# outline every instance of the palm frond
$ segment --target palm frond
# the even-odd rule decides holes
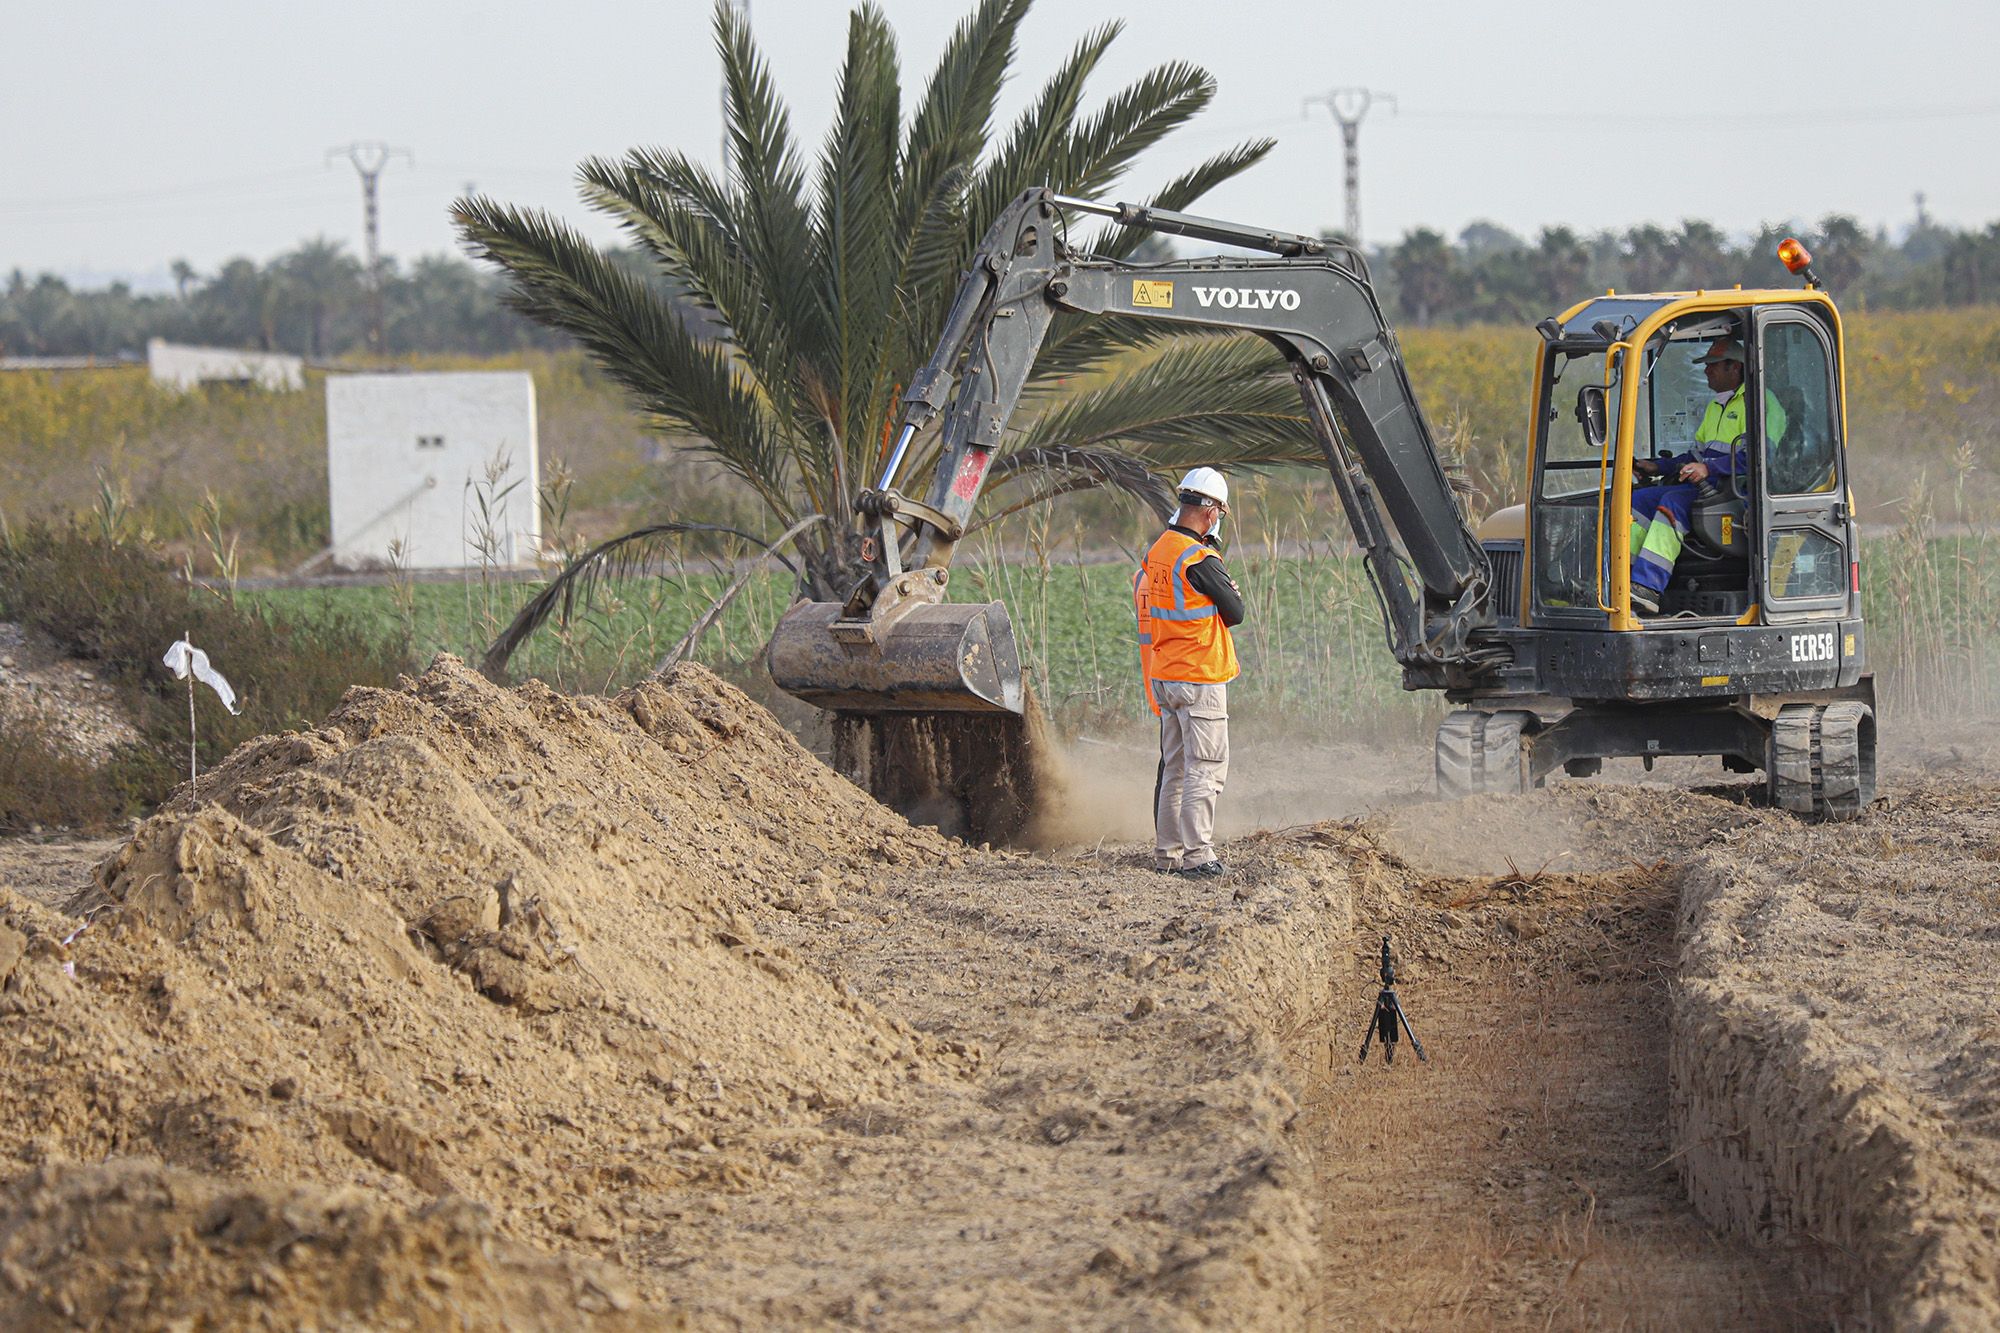
[[[964,189],[987,143],[994,109],[1015,55],[1019,27],[1027,15],[1032,0],[982,0],[977,9],[959,24],[943,51],[906,135],[901,168],[902,196],[898,222],[906,256],[898,282],[911,294],[920,317],[940,317],[978,233],[966,240]],[[990,217],[976,223],[978,229],[990,224]]]
[[[1021,510],[1081,490],[1110,487],[1140,499],[1155,515],[1164,519],[1174,512],[1175,492],[1147,460],[1124,450],[1057,445],[1016,449],[995,460],[989,472],[988,491],[997,491],[1012,482],[1031,485],[1031,493],[968,526],[969,533]]]
[[[768,560],[776,559],[792,567],[781,553],[781,548],[808,528],[826,521],[824,514],[810,514],[795,524],[770,544],[763,556],[744,565],[729,585],[693,623],[683,635],[654,666],[650,676],[656,680],[689,655]]]
[[[1073,130],[1059,160],[1058,189],[1090,197],[1111,186],[1136,158],[1201,111],[1213,100],[1216,86],[1213,77],[1197,66],[1176,61],[1155,69],[1112,97],[1101,110]]]
[[[885,19],[871,6],[862,6],[851,15],[847,55],[841,73],[836,116],[822,153],[812,261],[822,287],[833,343],[830,360],[833,377],[821,382],[813,404],[830,429],[819,433],[828,451],[819,466],[838,475],[840,492],[864,450],[889,381],[887,340],[882,335],[900,314],[897,281],[900,256],[895,235],[900,119],[900,90],[895,39]]]
[[[1133,365],[1121,367],[1100,385],[1061,397],[1032,420],[1018,442],[1021,449],[1064,444],[1089,447],[1117,444],[1163,466],[1195,462],[1237,465],[1312,461],[1321,457],[1291,377],[1273,348],[1255,335],[1176,336]]]
[[[802,262],[814,249],[805,170],[792,139],[788,112],[776,91],[768,67],[753,40],[746,17],[734,5],[718,0],[715,16],[716,44],[723,60],[726,115],[731,142],[740,262],[755,268],[774,326],[784,329],[799,370],[809,364],[824,379],[834,372],[823,358],[831,343],[828,328],[830,317],[810,263]]]
[[[629,237],[652,256],[664,272],[683,281],[689,296],[729,329],[731,340],[762,381],[769,381],[775,409],[783,412],[787,397],[784,382],[794,357],[787,330],[773,322],[771,304],[761,286],[759,270],[747,263],[730,200],[713,196],[717,184],[700,165],[680,155],[636,149],[620,162],[591,157],[578,168],[583,199],[598,211],[615,218]]]
[[[625,582],[650,570],[664,559],[668,539],[696,533],[712,533],[736,536],[776,555],[796,575],[799,569],[775,549],[779,545],[732,527],[705,523],[665,522],[643,527],[606,540],[574,559],[524,606],[480,658],[482,674],[500,680],[511,657],[525,641],[552,619],[567,627],[580,610],[595,606],[605,586]],[[779,540],[793,538],[810,523],[801,521]]]
[[[506,269],[514,283],[504,300],[523,314],[575,336],[652,418],[702,437],[704,450],[752,486],[774,511],[784,516],[790,507],[784,495],[785,454],[754,385],[736,374],[728,348],[701,343],[687,328],[669,301],[614,265],[566,225],[543,216],[476,198],[457,201],[452,216],[475,255]]]
[[[1038,98],[1018,118],[1005,144],[977,172],[967,190],[967,219],[990,219],[1025,189],[1054,181],[1064,162],[1086,82],[1123,26],[1115,21],[1088,33],[1045,84]]]

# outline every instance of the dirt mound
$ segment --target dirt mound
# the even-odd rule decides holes
[[[106,761],[118,745],[138,740],[138,733],[111,684],[100,679],[95,664],[68,658],[43,634],[10,622],[0,622],[0,726],[25,719],[43,725],[65,750],[97,764]]]
[[[5,1222],[0,1224],[0,1322],[9,1327],[294,1327],[584,1329],[605,1330],[660,1326],[658,1318],[634,1316],[638,1301],[628,1281],[600,1263],[548,1257],[500,1236],[485,1208],[455,1196],[407,1213],[380,1204],[363,1191],[228,1184],[143,1162],[123,1161],[102,1166],[38,1169],[0,1196]]]
[[[893,1020],[753,928],[756,907],[831,915],[881,867],[937,864],[948,844],[896,817],[826,770],[741,693],[693,666],[612,700],[562,697],[536,682],[503,691],[447,656],[404,690],[355,690],[318,730],[257,739],[177,797],[98,870],[98,885],[71,906],[91,923],[74,939],[75,922],[0,891],[0,1008],[25,1038],[0,1045],[0,1074],[16,1092],[0,1113],[0,1160],[30,1165],[133,1155],[252,1181],[360,1186],[406,1212],[451,1193],[486,1206],[497,1234],[624,1259],[667,1227],[665,1192],[692,1181],[727,1188],[785,1172],[822,1110],[883,1097],[910,1079],[956,1079],[964,1059]]]

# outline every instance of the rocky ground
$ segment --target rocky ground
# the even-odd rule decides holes
[[[825,769],[742,695],[696,668],[611,701],[501,690],[445,658],[405,691],[358,691],[317,731],[252,742],[124,841],[0,847],[0,1207],[0,1324],[482,1326],[1563,1327],[1975,1326],[1999,1321],[2000,1099],[1996,1094],[2000,773],[1987,755],[1906,743],[1885,768],[1885,802],[1853,826],[1801,826],[1692,767],[1446,806],[1425,797],[1423,756],[1308,747],[1239,761],[1227,879],[1198,885],[1152,874],[1133,830],[1152,774],[1143,748],[1090,745],[1041,853],[983,852],[908,826]],[[1401,995],[1430,1060],[1356,1063],[1384,932],[1402,955]]]

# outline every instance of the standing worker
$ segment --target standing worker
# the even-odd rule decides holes
[[[1223,567],[1216,535],[1229,508],[1227,479],[1212,467],[1196,467],[1180,481],[1176,518],[1149,549],[1133,581],[1142,669],[1151,705],[1160,716],[1161,764],[1155,803],[1155,870],[1192,876],[1220,876],[1226,871],[1213,846],[1215,809],[1228,769],[1227,683],[1239,673],[1230,630],[1245,619],[1241,592]]]

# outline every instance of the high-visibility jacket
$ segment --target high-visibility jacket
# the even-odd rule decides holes
[[[1135,579],[1135,606],[1139,610],[1142,662],[1148,679],[1205,684],[1224,683],[1237,677],[1238,665],[1231,635],[1213,600],[1191,585],[1186,575],[1193,565],[1217,553],[1197,539],[1169,528],[1152,544]]]
[[[1726,399],[1717,399],[1709,404],[1695,433],[1696,450],[1677,461],[1705,463],[1713,473],[1733,475],[1742,471],[1745,458],[1741,441],[1747,429],[1747,401],[1744,388],[1740,387]],[[1765,391],[1765,436],[1772,441],[1782,439],[1788,424],[1787,414],[1774,395]]]

